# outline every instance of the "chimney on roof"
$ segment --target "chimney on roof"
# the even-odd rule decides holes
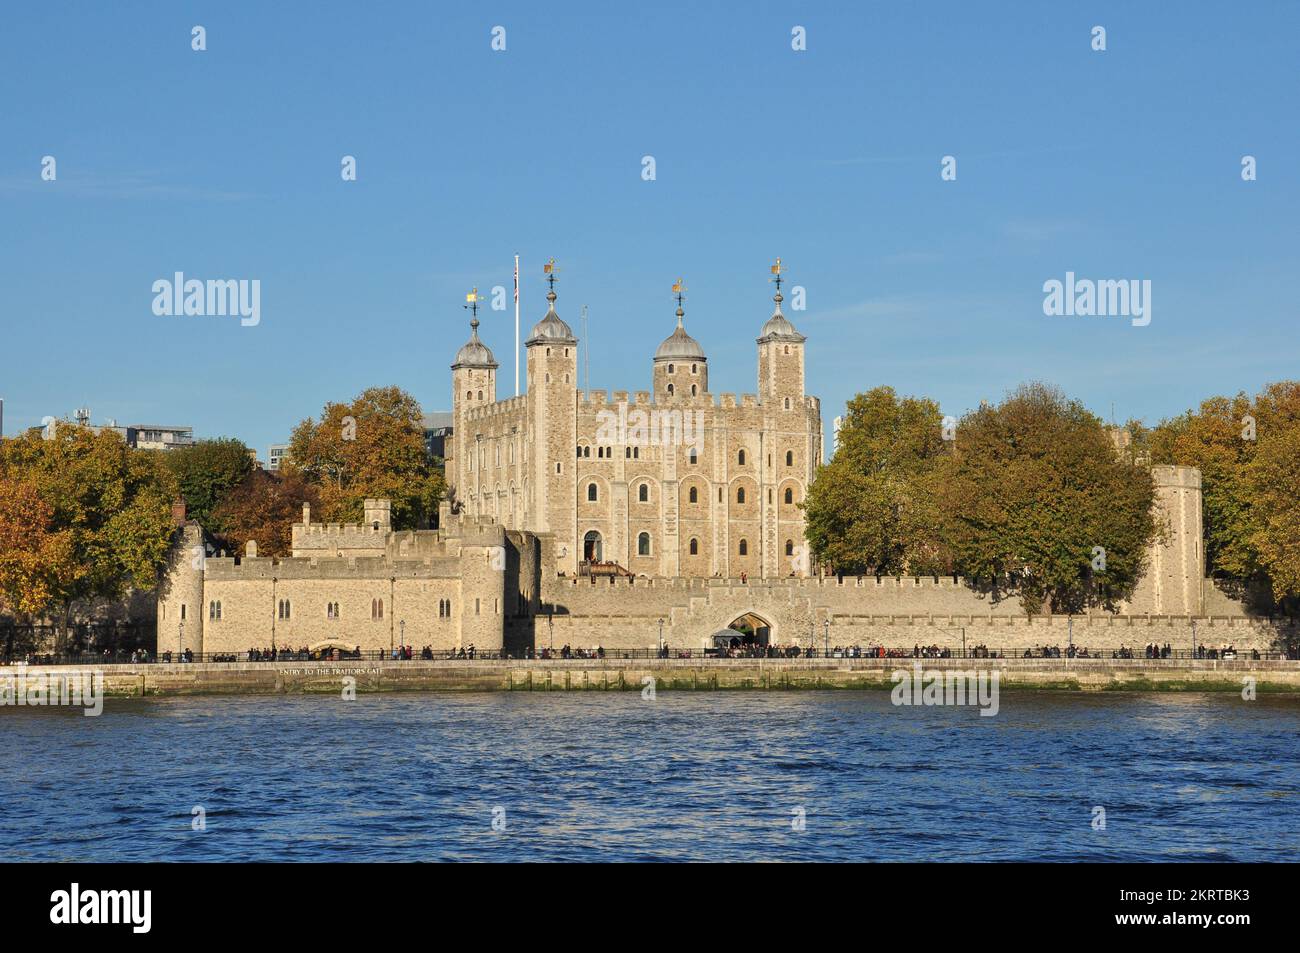
[[[178,495],[172,506],[172,520],[175,526],[179,527],[184,525],[186,521],[186,504],[182,496]]]

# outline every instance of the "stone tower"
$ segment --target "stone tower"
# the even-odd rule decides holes
[[[478,337],[477,291],[470,295],[472,316],[470,340],[459,350],[452,366],[453,418],[452,456],[455,462],[448,460],[447,472],[461,474],[466,485],[455,487],[459,499],[463,505],[477,480],[470,474],[478,474],[481,461],[477,460],[475,441],[467,416],[475,408],[492,405],[496,399],[495,391],[497,364],[491,351]],[[366,522],[370,522],[369,511]]]
[[[653,398],[657,402],[668,401],[676,397],[695,397],[708,392],[708,371],[707,358],[701,345],[684,330],[684,311],[682,305],[684,289],[680,280],[674,287],[678,299],[676,330],[658,346],[653,360],[652,381]]]
[[[555,272],[553,263],[546,267],[549,285],[547,313],[533,328],[525,343],[529,420],[532,485],[527,491],[533,495],[525,506],[533,515],[533,525],[526,528],[541,532],[554,532],[562,540],[574,540],[577,531],[576,468],[575,464],[577,388],[577,340],[572,330],[556,313]],[[556,568],[573,574],[582,556],[572,545],[562,543],[556,554]]]
[[[204,604],[204,572],[208,552],[202,526],[196,521],[186,519],[186,508],[183,499],[173,504],[172,516],[175,527],[166,565],[161,576],[158,590],[156,647],[159,654],[169,651],[176,655],[187,649],[197,654],[203,653],[204,619],[207,608]]]
[[[1148,612],[1158,615],[1202,615],[1205,560],[1203,545],[1201,472],[1196,468],[1170,465],[1159,465],[1151,468],[1155,491],[1154,507],[1157,519],[1157,530],[1165,536],[1153,542],[1148,551],[1148,566],[1133,596],[1129,612]]]
[[[805,392],[804,363],[804,346],[806,339],[782,313],[783,296],[780,291],[782,266],[779,258],[773,268],[777,289],[774,297],[775,307],[772,315],[763,326],[757,339],[758,351],[758,396],[765,401],[779,401],[782,409],[794,409],[801,401]]]

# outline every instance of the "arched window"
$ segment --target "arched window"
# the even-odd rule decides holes
[[[473,392],[471,391],[467,391],[466,398],[468,400],[472,400],[473,398]]]
[[[739,504],[743,504],[745,501],[745,492],[744,487],[739,487],[737,490],[737,497],[736,502]]]
[[[794,545],[792,540],[787,539],[785,542],[785,555],[789,557],[794,555]]]
[[[784,409],[789,410],[791,405],[790,404],[790,398],[786,397],[784,401]]]
[[[696,449],[691,448],[689,452],[688,459],[689,464],[693,465],[697,464],[697,459],[698,457]]]
[[[787,450],[785,457],[786,466],[793,466],[793,451]]]
[[[638,535],[637,544],[637,552],[638,556],[650,556],[650,534],[643,532]]]
[[[639,459],[639,447],[633,447],[633,459]]]
[[[746,556],[748,552],[747,540],[743,538],[739,541],[738,550],[739,556]]]
[[[483,398],[483,392],[484,391],[480,390],[478,392],[477,399],[482,400]]]
[[[667,369],[668,374],[675,374],[675,366],[670,363]]]
[[[723,502],[723,488],[719,486],[718,491],[718,502],[721,503]]]
[[[693,486],[689,488],[689,502],[693,504],[698,502],[698,488]]]
[[[648,502],[648,484],[643,483],[639,486],[638,493],[638,502]]]
[[[697,365],[692,363],[691,368],[691,373],[696,375],[697,371]]]
[[[689,555],[698,555],[698,539],[692,537],[689,542]]]
[[[744,449],[740,449],[738,453],[738,465],[743,466],[745,465],[746,457]]]
[[[579,444],[576,449],[576,454],[577,458],[582,458],[582,448]]]
[[[784,349],[784,354],[788,354],[790,353],[789,346],[785,344]]]
[[[691,395],[696,397],[697,393],[697,385],[693,384],[691,386]]]
[[[327,603],[327,619],[334,619],[334,603]]]
[[[216,620],[220,621],[222,618],[222,604],[219,599],[216,603]]]
[[[629,447],[625,447],[625,458],[630,459],[632,455],[632,449],[629,445]]]
[[[786,488],[785,492],[784,501],[787,504],[792,504],[794,501],[792,488]]]
[[[588,485],[587,492],[587,497],[588,501],[598,501],[598,493],[597,486],[594,482]]]
[[[591,447],[587,446],[583,448],[583,455],[586,459],[590,457],[590,448]]]
[[[670,382],[667,386],[667,393],[670,397],[674,394],[674,386]]]

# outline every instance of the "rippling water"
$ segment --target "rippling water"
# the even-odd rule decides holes
[[[9,860],[659,860],[1300,860],[1300,699],[1205,695],[1087,695],[1004,693],[997,717],[980,717],[976,708],[894,708],[886,692],[662,693],[652,702],[632,693],[363,695],[353,702],[315,696],[112,699],[99,719],[59,709],[0,709],[8,757],[0,770],[0,837]],[[191,831],[192,807],[205,809],[207,830]],[[1094,805],[1106,810],[1106,830],[1092,830]],[[505,831],[492,830],[493,808],[504,809]],[[791,827],[798,807],[806,812],[806,830]]]

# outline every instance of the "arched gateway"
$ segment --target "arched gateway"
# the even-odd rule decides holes
[[[757,646],[765,647],[771,643],[772,633],[772,626],[766,619],[752,612],[747,611],[733,620],[728,627],[712,634],[706,647],[725,650],[731,648],[743,648]]]

